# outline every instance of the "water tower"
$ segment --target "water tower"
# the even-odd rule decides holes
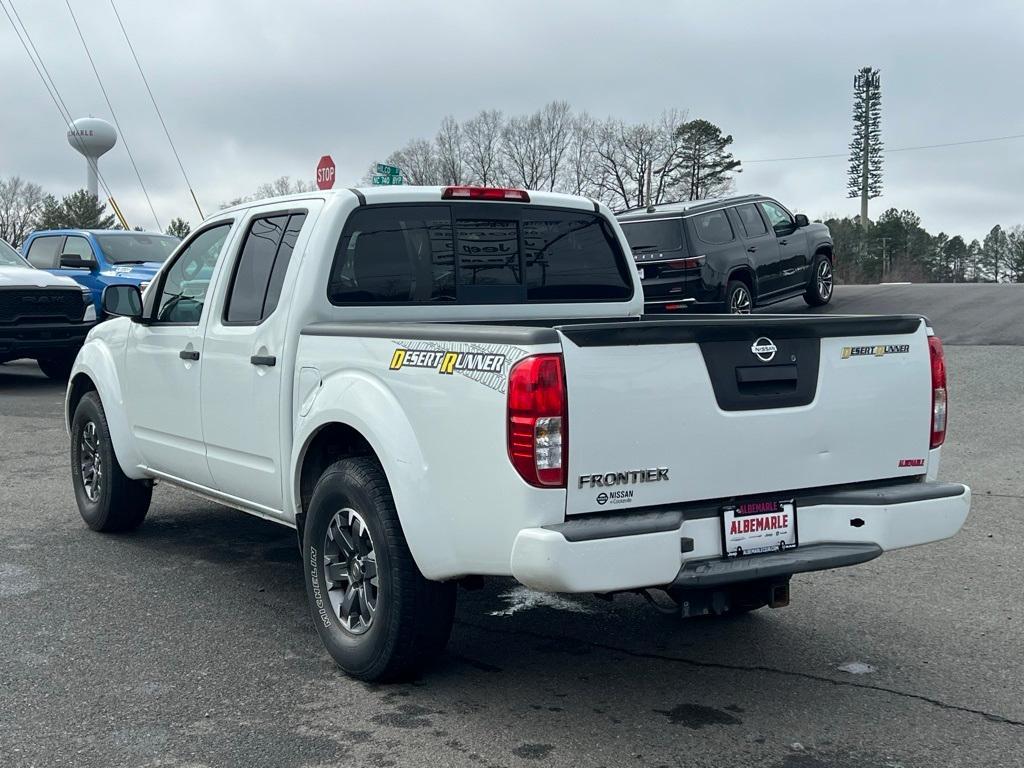
[[[67,134],[68,143],[87,159],[87,189],[91,195],[98,198],[97,168],[98,158],[115,146],[117,139],[116,129],[109,123],[99,118],[88,117],[75,120]]]

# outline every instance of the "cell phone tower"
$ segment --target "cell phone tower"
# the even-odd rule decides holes
[[[87,159],[87,178],[86,187],[91,195],[98,198],[98,161],[100,157],[114,147],[117,141],[117,134],[114,126],[102,119],[90,117],[76,119],[67,133],[67,138],[70,145]]]

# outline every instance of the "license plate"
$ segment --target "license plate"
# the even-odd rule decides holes
[[[724,552],[729,557],[733,557],[781,551],[798,547],[796,507],[792,501],[753,501],[725,507],[722,515]]]

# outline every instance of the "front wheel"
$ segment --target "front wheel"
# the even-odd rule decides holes
[[[828,256],[823,254],[818,254],[812,264],[812,280],[804,295],[805,302],[810,306],[823,306],[829,303],[832,297],[834,285],[832,263]]]
[[[368,681],[389,681],[409,677],[442,651],[448,641],[454,617],[455,585],[427,580],[416,566],[403,533],[386,476],[375,457],[356,457],[337,461],[327,469],[316,484],[310,503],[303,538],[303,558],[308,599],[319,636],[336,664],[351,676]]]
[[[73,486],[81,517],[92,530],[103,532],[132,531],[143,522],[151,502],[152,484],[144,480],[133,480],[124,474],[115,455],[105,414],[97,392],[88,392],[78,403],[71,424],[71,457]]]
[[[753,307],[753,301],[751,292],[749,286],[744,282],[737,280],[729,280],[726,291],[726,311],[730,314],[738,314],[742,315],[751,314]]]

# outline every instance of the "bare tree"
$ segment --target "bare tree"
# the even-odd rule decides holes
[[[299,180],[293,180],[288,176],[282,176],[270,182],[265,182],[257,186],[255,191],[251,194],[234,198],[220,205],[221,209],[232,207],[246,202],[250,202],[266,198],[274,197],[311,191],[315,189],[315,183]]]
[[[17,176],[0,178],[0,238],[17,248],[28,234],[36,227],[36,222],[43,209],[46,197],[41,187],[37,184],[26,181]]]
[[[464,124],[462,132],[464,143],[464,153],[469,179],[473,183],[485,186],[497,184],[503,182],[504,172],[502,165],[501,146],[503,115],[499,110],[484,110]]]
[[[260,184],[255,191],[255,199],[301,193],[311,191],[316,188],[313,183],[300,180],[293,180],[288,176],[282,176],[272,182]]]
[[[594,196],[599,195],[599,185],[594,177],[595,153],[595,139],[596,129],[595,122],[591,116],[585,112],[574,116],[571,121],[567,157],[567,167],[562,179],[561,185],[564,190],[572,194]]]
[[[502,153],[505,160],[509,183],[529,189],[543,189],[547,179],[543,134],[543,124],[540,112],[531,115],[512,118],[505,127],[502,137]]]
[[[554,191],[561,181],[561,176],[564,171],[563,164],[571,142],[572,114],[570,105],[565,101],[555,101],[546,105],[540,113],[541,135],[548,189]]]
[[[416,139],[411,141],[404,147],[388,156],[386,163],[400,168],[405,182],[414,185],[441,185],[443,181],[438,151],[436,146],[433,142],[423,139]],[[376,173],[375,165],[371,169],[365,181],[369,182],[369,177]]]
[[[442,179],[442,183],[459,185],[465,183],[463,152],[463,140],[461,126],[452,116],[446,116],[443,120],[436,140],[439,165]]]

